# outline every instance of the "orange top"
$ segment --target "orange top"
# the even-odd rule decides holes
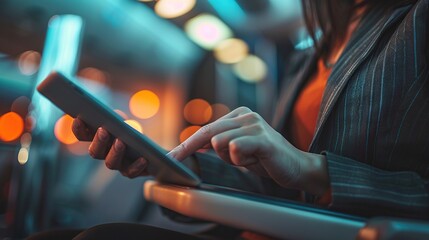
[[[321,58],[318,62],[318,69],[299,95],[293,109],[291,118],[290,131],[292,143],[298,148],[304,151],[308,151],[314,135],[317,120],[320,109],[322,98],[327,81],[333,68],[327,68]],[[357,10],[352,18],[353,19],[350,23],[344,40],[338,43],[338,47],[334,48],[329,56],[328,61],[333,64],[337,62],[352,34],[358,25],[361,17],[367,8],[364,7]]]
[[[326,67],[322,59],[318,61],[318,69],[302,91],[298,97],[293,109],[290,128],[291,139],[296,147],[304,151],[307,151],[312,140],[315,130],[318,114],[319,112],[323,94],[327,81],[332,69]]]

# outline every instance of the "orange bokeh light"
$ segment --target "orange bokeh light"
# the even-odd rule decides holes
[[[54,133],[56,137],[61,143],[69,145],[78,142],[78,140],[74,135],[72,131],[72,127],[73,119],[72,117],[68,115],[63,115],[56,123],[54,129]]]
[[[186,104],[184,110],[184,116],[187,121],[193,124],[200,125],[207,123],[211,118],[212,116],[212,109],[209,103],[206,101],[202,99],[193,99]]]
[[[126,123],[130,126],[136,130],[141,133],[143,133],[143,128],[140,123],[135,120],[131,120],[132,119],[128,120],[125,120],[125,124]]]
[[[6,142],[10,142],[15,140],[19,138],[23,132],[24,128],[24,121],[21,116],[14,112],[9,112],[0,117],[0,139]]]
[[[131,98],[129,104],[130,112],[135,116],[141,119],[147,119],[154,116],[158,111],[160,106],[160,101],[157,95],[151,91],[147,90],[143,90],[134,94]]]
[[[190,126],[186,128],[180,133],[179,139],[181,143],[182,142],[183,142],[197,131],[202,127],[200,126]]]

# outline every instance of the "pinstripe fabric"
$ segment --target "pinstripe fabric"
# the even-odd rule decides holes
[[[324,152],[327,158],[333,198],[331,209],[362,215],[384,215],[429,218],[429,195],[425,183],[429,176],[429,35],[428,0],[419,0],[415,5],[398,8],[393,11],[375,10],[362,20],[361,25],[350,41],[343,54],[334,68],[325,90],[315,135],[309,150],[318,153]],[[274,118],[274,126],[284,126],[291,107],[287,105],[279,106],[281,113]],[[286,86],[284,95],[291,101],[296,94],[286,91],[299,91],[298,87],[290,88]],[[302,82],[305,77],[301,76],[296,82]]]

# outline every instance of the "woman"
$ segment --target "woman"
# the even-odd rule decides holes
[[[181,161],[201,148],[212,147],[223,161],[233,165],[243,166],[260,176],[272,178],[280,187],[298,189],[306,194],[306,199],[334,210],[367,216],[396,216],[416,218],[429,218],[429,194],[427,182],[429,175],[429,28],[428,8],[429,0],[404,0],[374,1],[334,0],[324,1],[302,0],[307,26],[316,43],[314,54],[303,63],[300,72],[284,84],[272,127],[257,114],[246,108],[238,108],[215,122],[205,126],[168,154]],[[107,167],[121,171],[125,176],[134,177],[146,174],[147,163],[142,157],[129,166],[123,158],[125,146],[120,140],[112,140],[106,130],[98,129],[94,137],[81,120],[75,119],[73,130],[80,140],[93,140],[89,150],[91,157],[105,159]],[[316,38],[318,29],[322,32],[320,40]]]

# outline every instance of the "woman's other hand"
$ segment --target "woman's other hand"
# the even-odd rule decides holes
[[[242,166],[262,176],[270,177],[283,187],[293,188],[305,191],[312,194],[321,195],[329,188],[328,176],[325,157],[321,155],[301,151],[288,142],[281,134],[276,131],[258,114],[245,107],[241,107],[236,109],[214,122],[204,126],[180,145],[172,150],[169,154],[180,161],[184,159],[199,149],[211,147],[224,161],[237,166]]]
[[[125,176],[130,178],[134,178],[138,176],[143,176],[147,175],[147,166],[148,162],[143,158],[141,157],[137,159],[126,159],[125,157],[126,145],[120,140],[115,138],[103,128],[99,128],[96,130],[92,129],[85,124],[79,117],[73,120],[72,130],[79,141],[92,141],[89,147],[89,153],[92,158],[97,159],[105,159],[105,164],[109,169],[118,170]]]

